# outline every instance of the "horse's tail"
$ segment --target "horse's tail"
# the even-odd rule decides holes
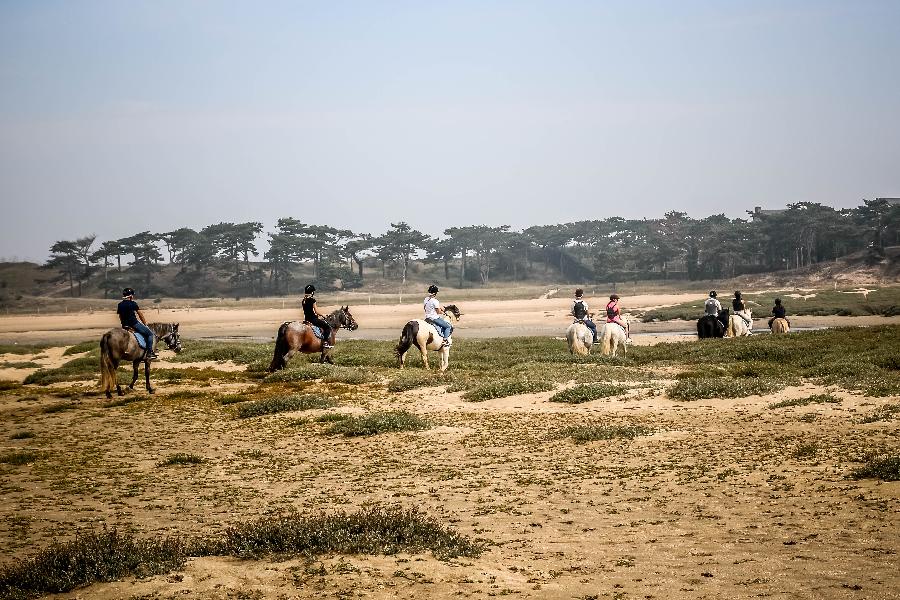
[[[409,321],[402,330],[399,342],[395,348],[398,360],[402,359],[403,355],[407,352],[414,343],[418,333],[418,323],[415,321]]]
[[[736,333],[735,331],[733,318],[729,315],[727,328],[726,333],[726,337],[735,337]]]
[[[569,328],[566,333],[567,340],[570,353],[580,355],[588,355],[589,350],[579,332],[577,325],[572,324]]]
[[[610,324],[605,324],[603,330],[601,340],[601,355],[607,356],[611,354],[612,350],[612,329],[610,328]]]
[[[273,372],[286,367],[286,362],[284,358],[290,349],[287,339],[287,330],[290,322],[286,322],[281,325],[277,333],[275,347],[272,361],[268,369],[268,372]]]
[[[116,385],[117,378],[116,375],[116,366],[113,361],[110,354],[110,343],[111,333],[107,332],[101,337],[100,344],[100,386],[102,391],[109,393]]]

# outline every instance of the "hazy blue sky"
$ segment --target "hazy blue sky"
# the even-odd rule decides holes
[[[652,217],[677,208],[698,217],[721,211],[736,217],[755,205],[779,207],[798,200],[853,207],[862,199],[900,194],[900,1],[727,2],[392,2],[0,1],[0,257],[44,258],[51,242],[95,232],[100,239],[227,221],[261,220],[269,231],[281,215],[378,234],[399,219],[433,235],[450,226],[480,223],[525,226],[613,216]]]

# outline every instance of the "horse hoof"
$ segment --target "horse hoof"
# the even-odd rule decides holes
[[[148,388],[147,390],[148,394],[153,394],[155,390],[151,388]]]
[[[105,395],[107,399],[111,399],[112,397],[112,396],[110,392],[106,392]]]

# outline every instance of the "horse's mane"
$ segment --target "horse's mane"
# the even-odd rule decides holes
[[[177,331],[179,323],[158,323],[154,322],[147,325],[156,335],[161,337],[171,333]]]
[[[459,320],[462,314],[459,309],[455,304],[448,304],[444,306],[445,314],[449,313],[448,316],[452,316],[457,320]]]

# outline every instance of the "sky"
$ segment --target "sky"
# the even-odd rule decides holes
[[[651,218],[676,209],[697,217],[720,213],[737,218],[755,206],[774,209],[801,200],[848,208],[869,197],[900,197],[900,1],[665,1],[243,2],[190,0],[0,1],[0,258],[44,261],[53,242],[96,233],[98,240],[226,222],[261,221],[269,232],[280,216],[378,235],[400,220],[434,236],[449,227],[477,224],[527,226],[611,217]]]

